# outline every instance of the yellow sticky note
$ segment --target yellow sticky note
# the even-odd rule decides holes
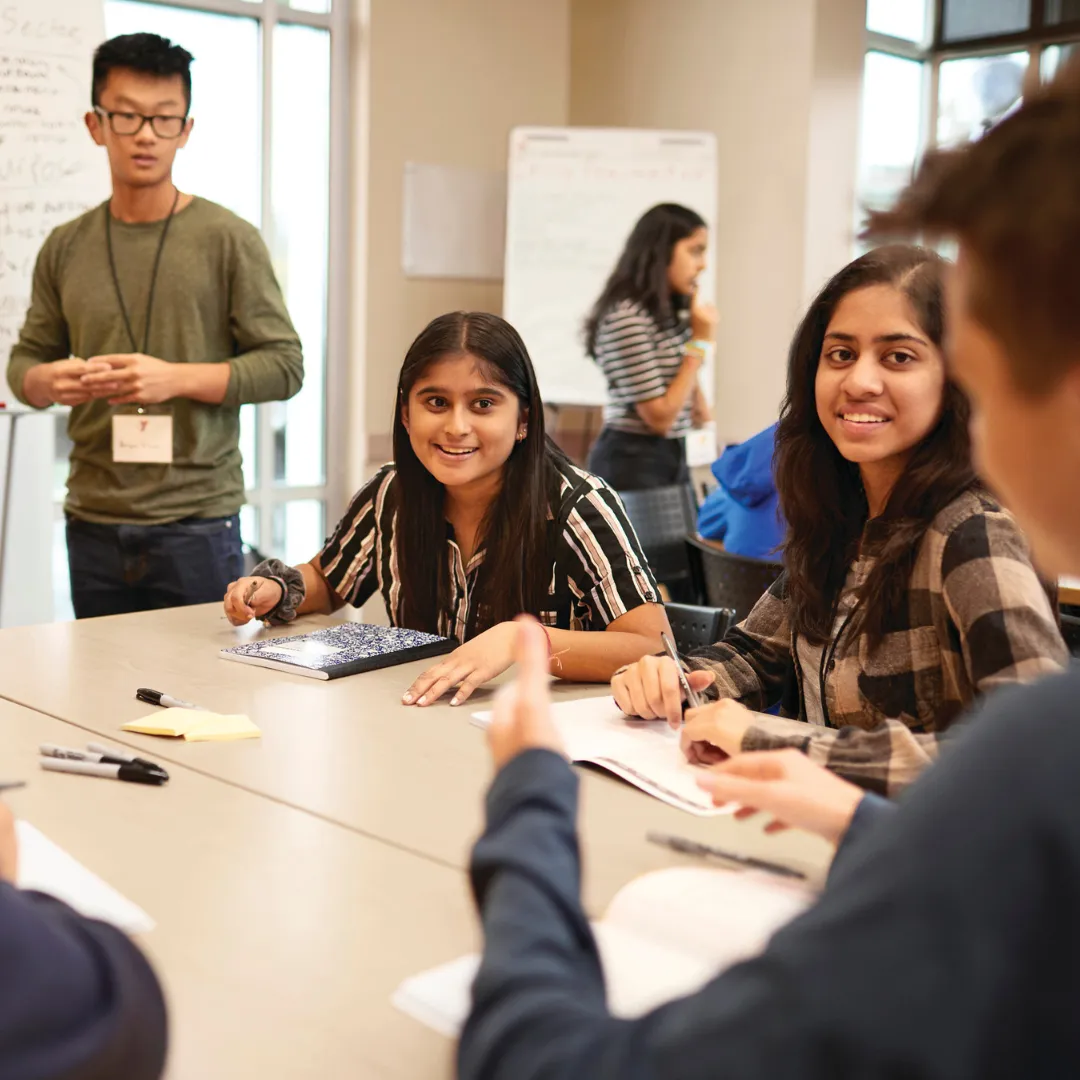
[[[158,710],[143,718],[123,724],[120,729],[127,732],[159,736],[183,738],[188,741],[221,741],[261,737],[261,730],[243,714],[223,715],[205,711],[176,708]]]
[[[226,715],[208,714],[213,718],[186,731],[184,736],[187,741],[226,741],[261,737],[261,731],[246,715],[240,714]]]

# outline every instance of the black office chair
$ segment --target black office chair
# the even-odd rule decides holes
[[[253,569],[267,558],[259,549],[252,545],[245,543],[243,546],[244,576],[251,576]]]
[[[733,609],[735,613],[732,624],[740,622],[783,570],[783,563],[736,555],[720,550],[695,537],[688,537],[685,541],[696,586],[703,592],[706,603],[712,607]]]
[[[686,537],[695,532],[697,507],[691,486],[680,484],[619,493],[621,499],[657,581],[665,585],[672,600],[694,603],[699,600],[685,544]]]
[[[1080,616],[1062,613],[1060,617],[1063,638],[1071,654],[1075,657],[1080,657]]]
[[[687,654],[693,650],[713,644],[721,640],[733,622],[735,612],[729,608],[716,608],[676,603],[667,603],[666,610],[673,634],[676,647],[681,654]]]

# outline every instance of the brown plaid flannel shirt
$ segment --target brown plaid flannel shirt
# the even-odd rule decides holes
[[[922,540],[898,624],[889,627],[878,649],[870,652],[866,636],[843,630],[825,645],[826,669],[807,671],[797,661],[799,644],[789,622],[784,574],[722,642],[690,654],[690,666],[715,672],[719,696],[738,700],[752,710],[762,710],[782,702],[781,716],[759,715],[746,733],[743,751],[794,747],[858,785],[892,796],[912,781],[936,756],[939,738],[976,697],[1003,685],[1030,681],[1064,667],[1069,660],[1050,601],[1032,565],[1027,543],[1011,515],[984,492],[968,491],[939,512]],[[804,680],[821,680],[825,715],[807,717]]]

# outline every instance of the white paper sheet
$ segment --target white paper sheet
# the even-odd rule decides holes
[[[762,953],[773,933],[813,903],[814,891],[803,885],[755,871],[732,871],[700,867],[677,867],[650,873],[634,880],[616,895],[602,921],[593,924],[605,976],[609,1008],[613,1015],[631,1019],[675,999],[695,992],[727,967]],[[471,1006],[471,989],[481,958],[473,953],[404,980],[391,999],[395,1007],[449,1038],[457,1038]]]
[[[665,721],[644,721],[628,718],[609,697],[591,697],[552,705],[551,713],[571,760],[598,765],[670,805],[699,816],[711,816],[734,812],[735,804],[715,808],[710,797],[695,784],[702,767],[689,764],[680,748],[678,733],[670,729]],[[490,723],[492,712],[473,714],[473,721],[484,728]]]

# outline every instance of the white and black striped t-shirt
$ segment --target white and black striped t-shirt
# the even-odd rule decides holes
[[[549,576],[550,610],[532,613],[544,624],[578,630],[600,630],[620,616],[645,603],[661,603],[658,587],[619,497],[603,480],[568,463],[560,463],[560,506],[547,508],[549,520],[566,522],[553,566],[536,570]],[[401,589],[397,571],[395,498],[396,468],[388,463],[357,494],[316,560],[330,588],[342,601],[359,608],[377,591],[381,592],[391,625],[400,625]],[[463,641],[470,626],[470,608],[484,556],[482,547],[465,566],[448,522],[446,556],[449,562],[450,608],[439,615],[439,634]]]
[[[607,427],[634,434],[655,434],[638,415],[634,405],[663,395],[681,367],[685,346],[692,336],[690,326],[681,320],[674,320],[665,328],[661,328],[643,306],[634,301],[625,300],[616,304],[602,317],[597,330],[595,356],[608,382],[610,402],[605,408],[604,419]],[[691,428],[692,394],[677,417],[667,436],[672,438],[684,436]]]

